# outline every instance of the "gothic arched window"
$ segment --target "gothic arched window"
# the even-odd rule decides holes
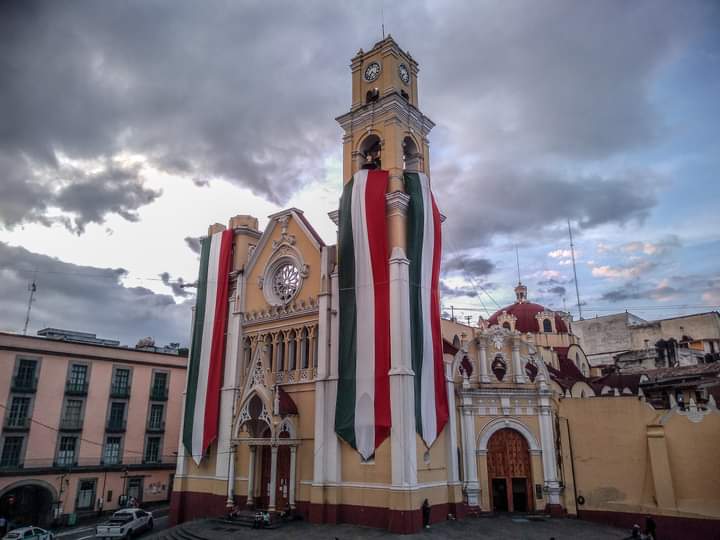
[[[296,369],[296,348],[297,350],[296,334],[295,330],[292,330],[289,335],[288,352],[288,370],[292,370]]]
[[[303,328],[301,334],[301,369],[307,369],[309,365],[309,341],[307,328]]]
[[[280,372],[285,370],[284,362],[285,358],[285,345],[284,336],[281,335],[278,345],[276,349],[276,371]]]

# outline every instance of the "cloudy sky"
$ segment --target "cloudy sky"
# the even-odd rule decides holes
[[[285,206],[301,207],[329,242],[335,233],[326,213],[336,207],[341,185],[341,132],[333,118],[350,108],[349,57],[381,38],[381,10],[387,31],[420,62],[420,106],[438,124],[431,135],[433,185],[446,220],[443,308],[476,318],[512,301],[517,276],[516,247],[531,300],[577,313],[567,228],[569,218],[575,235],[578,275],[585,317],[628,309],[650,319],[720,307],[720,7],[716,2],[634,1],[385,2],[173,1],[113,2],[1,2],[0,12],[0,331],[22,330],[30,281],[35,275],[38,288],[29,331],[51,326],[89,331],[130,344],[144,336],[187,344],[192,291],[178,286],[197,277],[196,239],[212,223],[242,212],[263,217]]]

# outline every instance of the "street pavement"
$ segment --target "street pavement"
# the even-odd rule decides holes
[[[60,540],[87,540],[95,538],[95,523],[91,524],[86,524],[70,529],[65,529],[55,532],[55,537]],[[169,516],[166,514],[153,518],[154,526],[154,530],[146,532],[134,538],[146,538],[152,536],[152,534],[166,529],[169,525]]]

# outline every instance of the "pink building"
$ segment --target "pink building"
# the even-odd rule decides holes
[[[144,503],[169,500],[172,487],[181,419],[181,406],[185,383],[187,358],[176,349],[145,347],[141,350],[117,346],[118,342],[98,339],[92,334],[45,329],[40,337],[0,333],[0,405],[3,419],[0,441],[0,514],[18,523],[45,525],[74,513],[78,516],[116,509],[120,505],[122,496],[131,496]]]

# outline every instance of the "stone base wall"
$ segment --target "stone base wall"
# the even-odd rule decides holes
[[[706,519],[698,519],[675,516],[651,515],[657,526],[657,537],[666,540],[686,540],[692,538],[720,538],[720,520]],[[646,514],[640,514],[620,512],[585,510],[580,510],[579,515],[580,519],[613,526],[627,530],[629,535],[633,525],[638,524],[644,531]]]

